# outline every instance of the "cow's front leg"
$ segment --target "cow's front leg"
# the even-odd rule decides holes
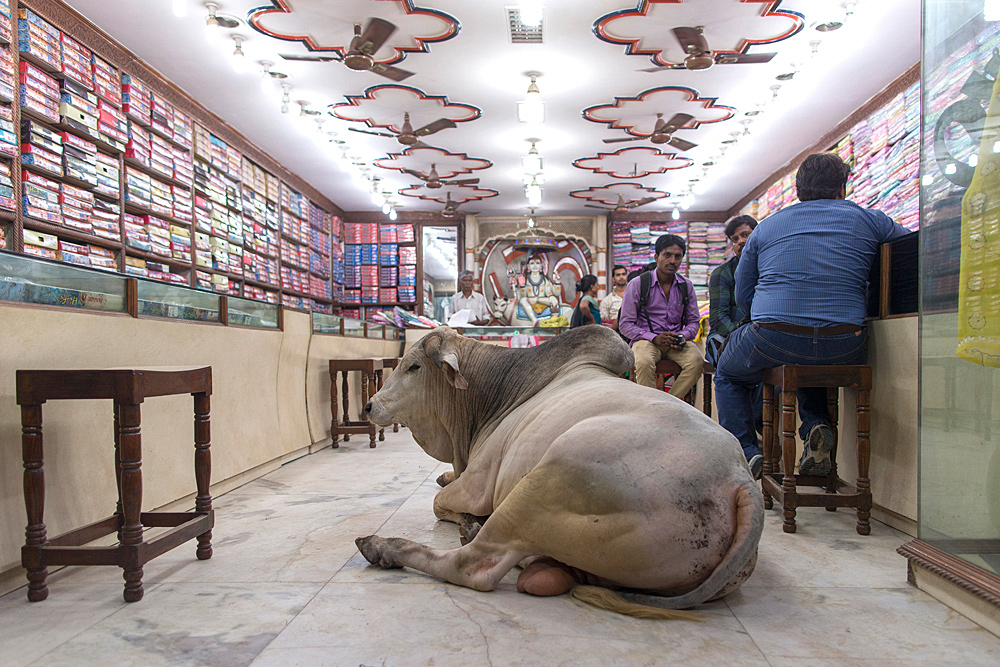
[[[385,568],[408,567],[431,575],[455,584],[481,591],[493,590],[506,573],[528,554],[510,550],[508,545],[503,546],[481,539],[484,533],[480,531],[477,539],[465,546],[451,550],[436,550],[403,538],[384,538],[373,535],[356,539],[356,543],[363,556],[372,564]]]

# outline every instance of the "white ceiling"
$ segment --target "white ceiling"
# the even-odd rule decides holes
[[[404,3],[453,16],[462,26],[456,37],[426,45],[427,52],[412,52],[394,66],[416,73],[401,84],[482,111],[478,117],[423,139],[428,145],[494,163],[455,178],[480,177],[479,191],[496,190],[500,195],[462,205],[462,209],[490,215],[519,215],[527,212],[520,162],[534,136],[545,165],[541,215],[594,214],[573,191],[627,182],[670,194],[640,209],[646,211],[669,210],[733,132],[743,132],[744,113],[771,99],[775,76],[800,63],[798,76],[782,85],[777,102],[768,105],[749,125],[750,132],[708,173],[705,190],[693,200],[695,210],[726,210],[920,59],[920,0],[860,0],[847,24],[837,32],[819,33],[811,25],[844,15],[843,0],[651,0],[639,3],[647,15],[622,17],[606,25],[611,34],[642,36],[639,49],[662,49],[667,60],[678,50],[670,27],[702,24],[713,49],[729,50],[734,34],[755,40],[779,34],[795,21],[786,17],[762,18],[762,12],[796,12],[802,16],[803,30],[780,42],[750,45],[747,53],[778,53],[769,64],[718,65],[706,71],[637,71],[654,66],[647,55],[627,55],[625,46],[601,40],[595,35],[595,22],[612,12],[636,9],[638,0],[544,0],[544,44],[510,44],[505,6],[517,6],[515,0],[220,0],[220,13],[246,20],[251,9],[281,4],[292,13],[265,18],[283,30],[308,32],[317,45],[331,45],[355,23],[379,15],[401,26],[392,41],[406,43],[413,31],[438,28],[442,20],[404,15]],[[243,25],[211,41],[203,24],[207,13],[202,0],[186,0],[187,17],[176,18],[170,0],[67,0],[69,4],[344,209],[374,210],[367,188],[338,168],[330,142],[298,129],[296,100],[324,113],[330,105],[346,103],[345,95],[363,96],[366,88],[394,82],[370,72],[354,72],[339,63],[287,62],[277,54],[309,54],[303,43],[276,39]],[[648,140],[606,145],[601,139],[626,137],[625,131],[584,119],[583,110],[665,86],[688,88],[734,110],[729,118],[676,133],[699,146],[686,152],[657,147],[694,161],[644,156],[671,169],[631,180],[577,168],[572,162],[627,148],[650,147]],[[394,139],[364,135],[346,130],[368,126],[327,116],[324,128],[349,143],[349,154],[368,163],[404,150]],[[282,115],[280,101],[261,92],[259,60],[289,75],[293,113]],[[515,103],[525,99],[529,70],[542,73],[537,82],[547,111],[544,124],[518,123]],[[683,106],[676,91],[666,91],[644,106],[632,101],[623,106],[636,117],[619,124],[648,132],[658,106]],[[233,33],[246,37],[243,47],[253,71],[237,75],[232,66]],[[396,170],[371,167],[393,191],[416,184],[416,179]],[[469,117],[425,100],[414,128],[441,116]],[[440,202],[394,195],[402,210],[440,210]],[[605,171],[621,175],[623,158],[607,161]],[[659,109],[668,118],[679,111],[700,115],[687,107]],[[818,55],[810,58],[810,42],[819,39]],[[411,104],[395,99],[393,109]],[[606,109],[591,113],[605,119]],[[444,198],[444,190],[429,193]]]

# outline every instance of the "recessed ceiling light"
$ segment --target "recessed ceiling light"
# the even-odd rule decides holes
[[[830,32],[835,31],[843,27],[843,22],[839,21],[829,21],[827,22],[817,23],[812,26],[815,30],[822,32]]]
[[[752,110],[750,111],[745,111],[744,115],[752,117],[760,114],[763,112],[760,110]]]
[[[787,81],[793,79],[795,75],[795,71],[791,72],[788,72],[777,75],[775,78],[780,81]]]

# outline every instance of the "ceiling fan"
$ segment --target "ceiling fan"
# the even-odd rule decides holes
[[[603,207],[590,204],[585,204],[584,207],[596,208],[604,210],[609,210],[617,214],[623,214],[634,208],[648,204],[656,200],[654,197],[648,197],[626,203],[622,195],[619,193],[618,203],[612,208]]]
[[[449,191],[446,195],[445,209],[442,210],[441,215],[446,218],[456,217],[459,213],[458,208],[462,202],[456,202],[451,199],[451,192]],[[465,213],[473,215],[478,212],[467,212]]]
[[[345,55],[334,54],[326,55],[302,55],[280,54],[284,60],[320,62],[338,61],[344,63],[348,68],[358,71],[370,71],[395,81],[402,81],[415,73],[398,68],[375,62],[372,55],[379,50],[397,28],[394,24],[379,18],[370,18],[363,32],[360,24],[354,25],[354,36]]]
[[[674,34],[687,55],[683,63],[666,65],[642,70],[644,72],[654,72],[671,69],[703,70],[708,69],[717,64],[744,64],[767,63],[777,55],[776,53],[758,54],[733,54],[713,53],[704,36],[704,25],[694,27],[678,27],[673,29]]]
[[[396,138],[399,143],[407,146],[426,147],[426,145],[419,141],[419,137],[427,136],[448,128],[453,128],[457,127],[456,123],[450,119],[442,118],[415,130],[411,126],[409,113],[404,113],[404,122],[401,129],[398,133],[384,132],[379,132],[357,129],[353,127],[347,128],[352,131],[378,136],[391,137]]]
[[[423,181],[423,186],[432,189],[438,189],[445,186],[475,185],[479,183],[480,178],[475,178],[456,180],[440,180],[436,170],[435,164],[432,164],[429,174],[425,175],[418,171],[403,168],[402,172],[411,175]]]
[[[663,121],[663,114],[657,113],[653,133],[647,137],[637,137],[633,136],[613,139],[604,139],[603,143],[613,143],[648,140],[655,144],[668,144],[680,150],[685,151],[693,148],[698,145],[682,139],[672,137],[673,133],[680,129],[694,118],[690,115],[682,113],[675,114],[669,121]]]

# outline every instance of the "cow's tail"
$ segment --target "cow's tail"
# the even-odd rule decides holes
[[[701,615],[677,610],[689,608],[712,599],[731,581],[736,577],[754,555],[763,531],[764,517],[763,499],[759,490],[754,483],[750,482],[741,486],[737,491],[736,532],[730,549],[716,568],[697,588],[683,595],[672,597],[665,597],[625,593],[627,597],[651,602],[653,604],[642,604],[628,600],[620,594],[602,587],[583,585],[575,586],[570,592],[571,597],[584,603],[613,612],[636,617],[672,620],[701,620]]]

